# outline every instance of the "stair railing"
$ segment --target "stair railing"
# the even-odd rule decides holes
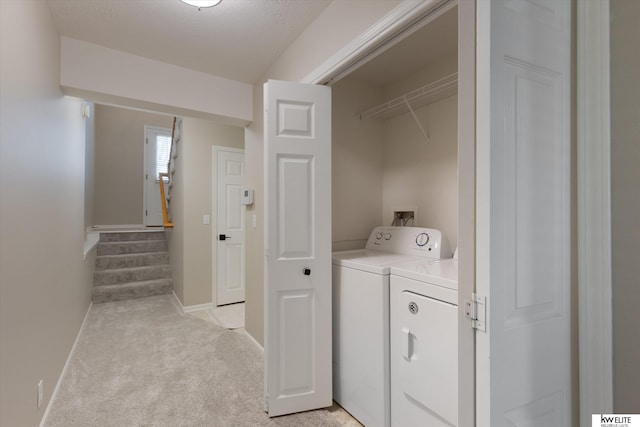
[[[169,218],[168,205],[168,201],[165,196],[164,179],[169,177],[169,173],[159,173],[160,181],[159,180],[160,186],[160,190],[161,204],[163,220],[163,226],[166,228],[173,228],[173,224]]]
[[[160,193],[163,218],[163,224],[165,228],[173,228],[173,224],[170,206],[171,206],[171,194],[173,186],[173,178],[175,174],[175,160],[178,156],[177,145],[181,140],[182,136],[182,118],[174,117],[173,124],[171,145],[167,170],[169,172],[160,174]],[[164,179],[167,178],[167,188],[165,192]]]

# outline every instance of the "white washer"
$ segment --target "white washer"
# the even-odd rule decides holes
[[[389,318],[389,277],[391,265],[411,260],[436,259],[442,256],[450,256],[449,249],[438,230],[414,227],[377,227],[371,233],[365,249],[348,251],[333,252],[333,383],[334,399],[365,426],[378,427],[388,427],[391,421],[390,414]]]
[[[419,426],[440,427],[458,426],[457,324],[458,272],[457,258],[434,261],[413,261],[392,266],[390,280],[391,423],[392,427],[415,427]]]

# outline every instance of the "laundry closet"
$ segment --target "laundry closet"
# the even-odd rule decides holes
[[[363,248],[373,227],[394,223],[394,212],[403,212],[404,216],[394,224],[428,227],[441,230],[453,250],[457,247],[458,192],[457,139],[457,7],[453,7],[405,39],[338,82],[332,88],[332,225],[333,251]]]
[[[333,308],[333,398],[365,426],[397,427],[421,425],[449,427],[458,425],[457,358],[457,259],[450,259],[458,241],[458,188],[457,7],[450,7],[412,34],[332,86],[332,225],[333,257],[332,280]]]

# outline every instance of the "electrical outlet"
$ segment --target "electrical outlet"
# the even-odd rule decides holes
[[[43,387],[43,380],[41,379],[38,384],[37,387],[37,408],[41,408],[40,407],[44,398]]]

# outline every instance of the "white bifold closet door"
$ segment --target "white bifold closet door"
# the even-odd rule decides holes
[[[480,0],[477,4],[477,232],[477,293],[488,297],[487,330],[476,332],[477,427],[516,426],[536,426],[555,427],[577,425],[572,421],[571,235],[571,0]]]
[[[273,416],[331,406],[332,402],[331,249],[331,91],[329,87],[269,80],[264,87],[265,121],[265,209],[266,215],[265,256],[265,399],[269,416]]]

